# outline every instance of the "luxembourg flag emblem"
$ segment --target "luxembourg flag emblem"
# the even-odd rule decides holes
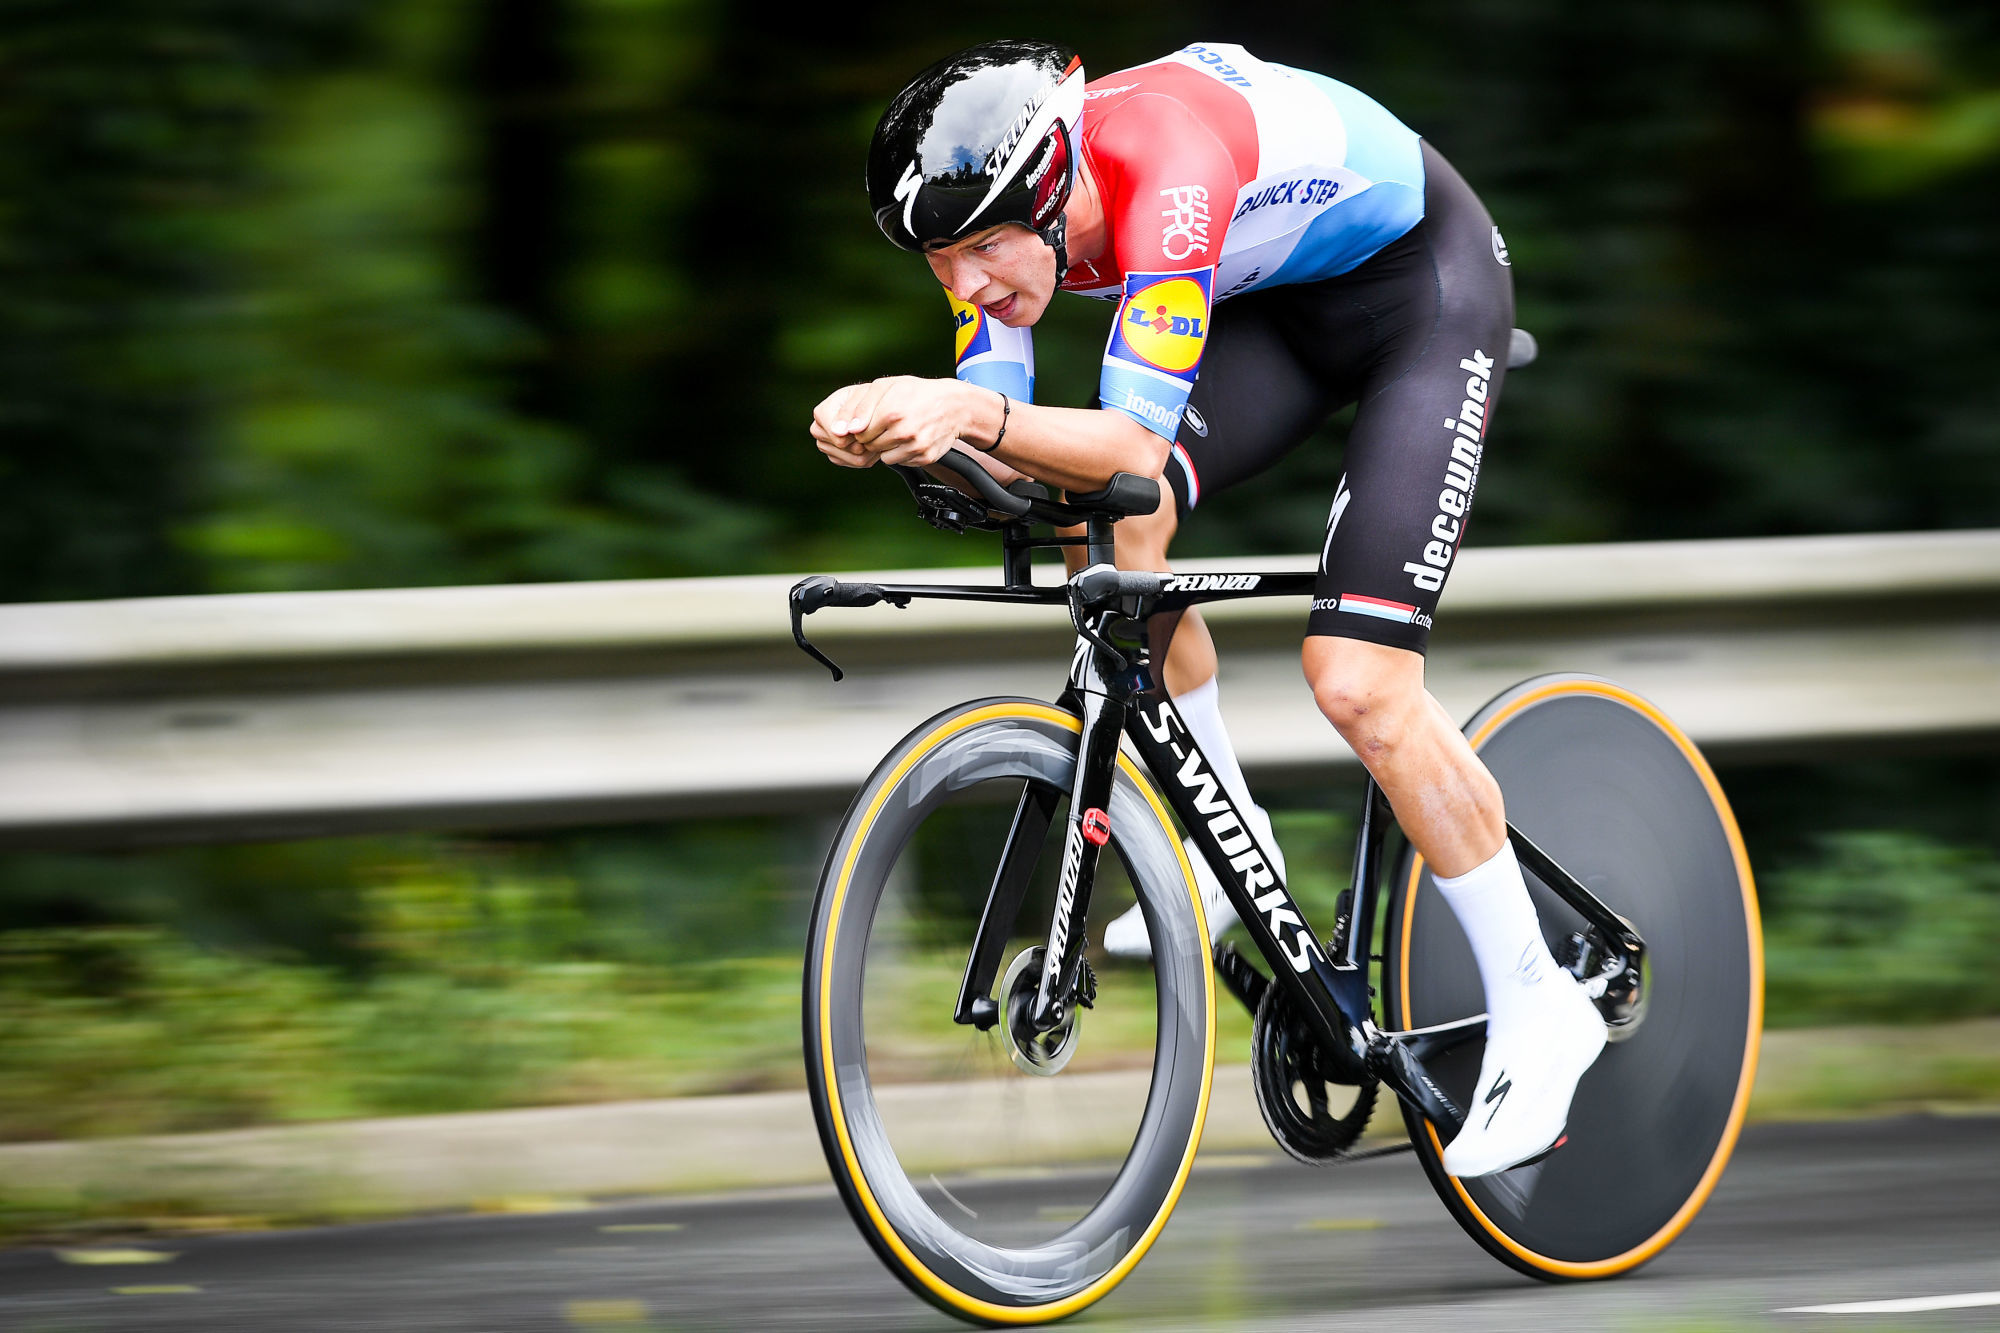
[[[1354,594],[1342,594],[1339,600],[1338,611],[1366,615],[1406,624],[1413,622],[1417,609],[1412,605]]]

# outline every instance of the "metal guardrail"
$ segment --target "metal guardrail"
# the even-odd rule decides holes
[[[791,576],[180,598],[0,606],[0,842],[16,845],[271,837],[403,827],[492,827],[840,804],[894,740],[936,709],[985,693],[1055,694],[1062,684],[1069,630],[1061,610],[953,603],[821,613],[812,631],[852,673],[838,686],[791,645],[783,601]],[[1517,678],[1549,669],[1594,670],[1650,695],[1720,757],[1886,743],[1931,745],[2000,739],[2000,531],[1467,550],[1448,585],[1427,672],[1433,692],[1458,716]],[[1225,711],[1246,767],[1258,782],[1323,776],[1354,761],[1311,704],[1296,663],[1305,606],[1276,600],[1229,603],[1209,613],[1222,652]],[[1311,557],[1185,562],[1189,572],[1311,567]],[[854,576],[988,583],[986,569]]]

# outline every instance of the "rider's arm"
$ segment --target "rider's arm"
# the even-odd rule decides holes
[[[1155,478],[1162,474],[1170,443],[1123,413],[1009,402],[1004,412],[1005,434],[990,457],[1042,482],[1076,491],[1094,491],[1106,485],[1115,472],[1128,472]],[[998,393],[962,384],[964,428],[959,437],[984,453],[1000,437],[1004,406]]]
[[[1124,289],[1106,347],[1100,376],[1099,403],[1108,415],[1120,415],[1161,440],[1162,453],[1172,445],[1201,363],[1215,298],[1215,273],[1237,188],[1236,162],[1218,135],[1177,98],[1144,94],[1121,103],[1104,118],[1093,141],[1099,155],[1119,165],[1107,205],[1116,270],[1124,276]]]

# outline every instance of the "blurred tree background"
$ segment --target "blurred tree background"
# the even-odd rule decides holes
[[[885,373],[949,374],[946,309],[924,267],[875,233],[859,185],[865,142],[887,97],[924,63],[1001,30],[987,11],[906,2],[785,12],[704,0],[12,0],[0,23],[0,601],[991,562],[992,548],[913,523],[900,485],[823,466],[804,435],[810,407],[836,385]],[[1224,40],[1355,83],[1435,143],[1483,194],[1511,244],[1523,323],[1542,339],[1542,362],[1510,382],[1475,535],[1484,544],[1984,526],[2000,522],[2000,12],[1989,0],[1430,0],[1382,5],[1023,4],[1007,7],[1003,33],[1068,41],[1099,75],[1200,39]],[[0,1139],[713,1090],[795,1082],[797,931],[825,830],[803,821],[712,822],[519,838],[412,837],[95,856],[14,853],[0,858]],[[1988,955],[2000,918],[2000,763],[1978,756],[1731,770],[1772,926],[1774,1022],[1933,1018],[2000,1011]],[[1179,547],[1189,554],[1299,551],[1316,541],[1339,464],[1340,421],[1268,475],[1206,504]],[[1309,906],[1335,891],[1346,793],[1288,792],[1279,824]],[[1105,331],[1102,306],[1062,300],[1036,334],[1047,400],[1087,400]]]
[[[809,407],[835,385],[885,372],[949,373],[943,307],[924,268],[874,233],[858,185],[865,140],[889,93],[929,59],[995,32],[987,18],[898,3],[770,17],[710,0],[111,0],[85,7],[21,0],[0,29],[0,410],[8,423],[0,598],[22,600],[164,593],[673,575],[989,558],[911,523],[897,486],[824,468],[803,439]],[[1376,95],[1453,159],[1487,199],[1513,247],[1522,321],[1543,339],[1544,361],[1514,382],[1482,502],[1479,540],[1489,543],[1964,526],[1996,521],[2000,423],[1988,400],[2000,348],[2000,14],[1982,0],[1646,0],[1615,5],[1479,0],[1252,9],[1170,0],[1150,7],[1017,4],[1007,28],[1070,41],[1102,73],[1208,36],[1339,76]],[[1206,507],[1186,535],[1187,550],[1289,551],[1312,541],[1338,461],[1339,424],[1267,479]],[[1049,399],[1081,402],[1093,387],[1103,310],[1067,300],[1039,333]]]

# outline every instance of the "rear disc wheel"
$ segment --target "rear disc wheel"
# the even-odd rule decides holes
[[[1730,1157],[1749,1101],[1762,1030],[1762,934],[1747,856],[1723,790],[1693,743],[1652,704],[1618,685],[1591,676],[1565,675],[1533,678],[1501,694],[1468,722],[1465,734],[1502,787],[1509,820],[1637,930],[1647,943],[1644,1018],[1605,1050],[1576,1089],[1564,1146],[1540,1163],[1465,1181],[1443,1171],[1441,1135],[1419,1112],[1403,1109],[1418,1154],[1443,1203],[1472,1236],[1504,1263],[1548,1281],[1613,1277],[1648,1261],[1674,1240],[1700,1210]],[[1451,1022],[1484,1010],[1480,981],[1464,936],[1419,855],[1406,850],[1391,883],[1384,966],[1386,1008],[1393,1027],[1407,1029]],[[1459,1105],[1469,1104],[1484,1045],[1474,1039],[1431,1060],[1428,1070]],[[1529,887],[1548,940],[1557,945],[1582,925],[1580,917],[1530,874]]]

